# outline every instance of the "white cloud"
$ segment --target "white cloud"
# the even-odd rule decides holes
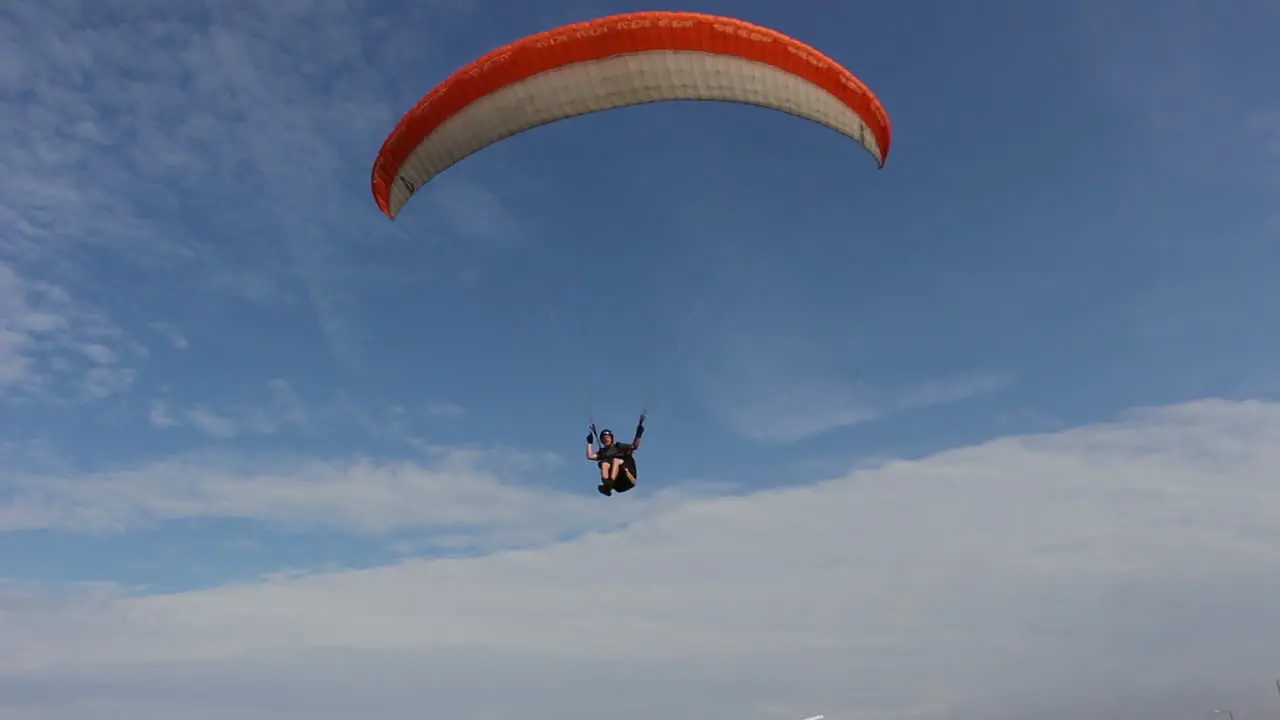
[[[197,407],[183,412],[183,418],[193,427],[207,434],[215,437],[228,438],[236,436],[239,430],[237,424],[228,418],[202,407]]]
[[[267,383],[265,391],[255,391],[249,399],[226,401],[219,410],[202,405],[176,410],[170,401],[161,399],[153,400],[149,414],[149,421],[154,427],[169,428],[188,426],[214,438],[232,438],[247,434],[256,435],[273,435],[287,429],[308,429],[313,420],[304,402],[289,382],[283,379],[274,379]]]
[[[154,427],[165,428],[177,426],[179,423],[174,417],[168,404],[161,400],[154,400],[151,404],[148,417],[149,421]]]
[[[80,346],[80,351],[89,359],[93,362],[100,365],[104,365],[114,363],[117,355],[108,348],[98,343],[88,343]]]
[[[0,397],[34,398],[65,402],[103,399],[130,386],[137,372],[125,362],[139,358],[146,353],[104,316],[87,308],[64,289],[51,283],[24,278],[11,266],[0,261]]]
[[[709,240],[705,284],[684,316],[696,347],[693,365],[699,392],[716,415],[740,435],[761,443],[792,443],[829,431],[880,419],[893,413],[959,401],[1006,389],[1016,381],[1011,374],[997,371],[958,373],[911,383],[878,383],[864,377],[858,366],[860,359],[871,357],[857,314],[834,314],[821,286],[815,286],[758,250],[760,242],[750,228],[735,228],[736,232],[723,231],[733,240]]]
[[[977,396],[1000,391],[1014,384],[1015,380],[1012,375],[1005,373],[989,373],[963,376],[919,383],[896,394],[892,401],[894,409],[909,409],[939,405],[962,401]]]
[[[102,587],[71,595],[14,589],[0,603],[0,714],[49,718],[162,717],[334,718],[345,717],[673,717],[790,719],[823,712],[830,718],[984,718],[1106,716],[1123,701],[1128,717],[1149,718],[1207,710],[1229,699],[1238,714],[1265,709],[1280,620],[1280,488],[1280,404],[1206,401],[1131,413],[1119,422],[1046,435],[1009,438],[854,473],[811,486],[684,502],[615,530],[564,543],[473,558],[411,561],[365,571],[279,577],[245,585],[171,594],[132,595]],[[365,511],[379,516],[406,502],[435,523],[467,508],[420,502],[423,481],[405,469],[383,468],[376,494],[363,495],[352,482],[321,482],[320,496],[349,493]],[[262,507],[259,487],[301,516],[324,516],[295,481],[260,476],[243,482],[225,478],[217,503]],[[572,508],[575,498],[525,493],[491,495],[516,519]],[[75,498],[76,507],[102,509],[138,501],[101,495]],[[635,499],[594,503],[596,514]],[[50,509],[76,497],[54,493]]]
[[[0,137],[0,259],[63,285],[115,292],[122,285],[103,268],[145,268],[150,301],[211,290],[259,303],[309,307],[337,356],[358,360],[359,305],[354,288],[364,278],[421,277],[393,263],[371,259],[372,226],[391,232],[364,188],[348,184],[343,167],[366,167],[372,161],[370,139],[386,134],[406,108],[402,93],[390,104],[384,67],[423,62],[423,34],[388,39],[381,28],[390,22],[432,28],[441,12],[461,10],[470,3],[428,2],[393,8],[355,8],[336,2],[307,2],[301,15],[289,3],[198,9],[163,3],[81,5],[74,3],[32,4],[0,17]],[[436,210],[449,225],[472,225],[469,236],[510,235],[509,215],[490,195],[478,190],[465,197],[445,198]],[[170,341],[180,349],[186,341],[176,333]],[[315,47],[328,47],[332,54],[317,56]]]
[[[150,324],[152,330],[166,338],[172,348],[176,350],[186,350],[190,348],[190,343],[180,327],[171,323],[157,321]]]
[[[726,385],[714,393],[720,399],[712,404],[737,432],[754,441],[785,443],[793,442],[834,429],[852,426],[875,419],[882,414],[860,390],[833,377],[803,379],[762,381],[758,384],[733,388]]]
[[[413,543],[416,547],[477,548],[507,547],[548,540],[563,533],[608,527],[690,496],[690,490],[651,492],[645,500],[601,507],[599,495],[549,490],[529,483],[529,477],[542,477],[556,470],[556,459],[509,449],[433,448],[431,463],[381,462],[364,458],[340,461],[260,459],[253,461],[213,455],[180,456],[131,469],[87,474],[15,475],[0,509],[0,532],[40,529],[80,532],[125,531],[183,518],[245,518],[290,528],[327,529],[375,535],[410,529],[430,533],[429,538]],[[202,418],[208,432],[217,435],[233,431],[225,419],[210,415]],[[584,477],[582,488],[594,490],[590,475]]]
[[[491,190],[455,177],[451,182],[443,184],[424,197],[423,202],[433,214],[439,214],[453,236],[503,249],[507,249],[523,245],[528,239],[527,229],[511,213],[503,202]]]
[[[1014,382],[1010,375],[996,373],[968,375],[922,382],[899,389],[874,388],[852,383],[836,375],[817,372],[795,372],[778,368],[758,369],[742,372],[729,371],[708,383],[710,404],[738,432],[751,440],[774,443],[790,443],[832,430],[849,427],[879,419],[891,413],[956,402],[1007,388]]]

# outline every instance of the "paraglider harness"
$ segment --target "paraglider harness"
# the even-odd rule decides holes
[[[628,444],[616,441],[608,446],[600,445],[595,450],[597,465],[602,468],[611,464],[614,459],[621,457],[623,462],[619,475],[612,483],[611,487],[602,483],[600,492],[604,493],[606,489],[622,493],[634,488],[638,477],[634,453],[644,433],[645,414],[643,412],[639,418],[633,441]],[[597,432],[595,424],[591,423],[587,440],[588,444],[596,444],[596,438],[606,436],[615,437],[610,429]]]

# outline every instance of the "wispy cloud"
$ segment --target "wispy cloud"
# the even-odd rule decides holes
[[[185,334],[180,327],[171,323],[161,321],[157,321],[150,324],[151,329],[165,338],[172,349],[177,350],[186,350],[190,348],[190,344]]]
[[[304,430],[311,427],[312,417],[303,400],[287,380],[275,379],[266,384],[265,392],[254,391],[250,397],[224,403],[223,407],[216,409],[203,405],[176,409],[168,399],[159,398],[152,401],[148,417],[152,426],[159,428],[191,427],[213,437],[230,438],[244,434],[271,435],[287,428]]]
[[[927,381],[897,389],[854,384],[835,374],[796,374],[777,371],[768,374],[723,376],[710,395],[712,405],[730,425],[747,438],[760,442],[789,443],[840,428],[847,428],[882,418],[894,413],[957,402],[1002,390],[1013,384],[1014,376],[1003,373],[975,374]]]
[[[914,382],[899,379],[876,381],[859,369],[891,361],[888,355],[876,357],[877,338],[861,325],[874,315],[858,316],[836,311],[820,299],[831,289],[807,282],[786,264],[772,262],[760,246],[766,242],[755,229],[735,226],[736,220],[725,219],[729,224],[723,234],[705,242],[707,276],[693,308],[684,314],[695,338],[694,376],[699,390],[715,415],[744,437],[763,443],[792,443],[835,429],[857,426],[899,412],[956,402],[1002,390],[1015,383],[1015,375],[1004,371],[955,372],[945,368],[938,376]],[[690,225],[701,234],[703,219]]]
[[[110,7],[102,7],[101,26],[67,3],[28,6],[0,18],[12,67],[22,70],[4,74],[3,129],[7,141],[0,149],[0,164],[7,169],[0,181],[0,222],[7,230],[0,248],[5,254],[87,278],[93,252],[149,265],[197,257],[201,251],[192,241],[161,230],[160,213],[148,212],[141,198],[173,198],[161,179],[207,169],[218,155],[208,141],[216,141],[217,114],[192,113],[180,93],[166,92],[183,86],[194,66],[183,35],[161,25],[143,11],[130,23],[112,24]]]
[[[423,199],[429,211],[440,216],[446,224],[450,234],[458,239],[482,243],[490,247],[506,249],[523,245],[528,239],[527,230],[492,190],[461,179],[456,179],[448,183],[442,184]]]
[[[151,462],[132,469],[85,474],[61,473],[31,475],[11,472],[10,488],[0,506],[0,532],[44,529],[75,532],[128,531],[179,519],[202,518],[246,519],[291,529],[323,529],[377,536],[411,529],[428,534],[416,546],[452,549],[508,547],[606,528],[653,512],[699,490],[658,491],[634,502],[602,507],[598,495],[553,490],[528,480],[552,474],[557,464],[553,457],[509,449],[435,448],[428,463],[361,458],[329,461],[202,454]],[[199,417],[211,434],[231,433],[235,424],[212,414]]]
[[[143,411],[146,423],[157,430],[179,430],[196,433],[219,442],[220,447],[235,447],[235,441],[253,437],[273,437],[273,442],[288,443],[334,438],[350,439],[356,437],[411,449],[419,457],[432,455],[439,447],[430,437],[442,424],[458,420],[466,414],[466,408],[456,402],[433,400],[404,405],[354,397],[344,392],[303,393],[282,377],[265,383],[249,385],[237,391],[225,391],[216,399],[191,400],[181,397],[188,394],[166,388],[161,394],[151,399]]]
[[[360,363],[360,303],[354,292],[364,275],[396,275],[396,266],[369,268],[370,227],[390,232],[381,214],[374,212],[365,186],[344,178],[339,169],[372,163],[371,151],[407,108],[389,105],[384,99],[386,60],[371,48],[390,49],[365,34],[379,22],[414,22],[396,11],[351,7],[342,3],[319,3],[300,29],[294,11],[272,5],[249,10],[217,7],[208,34],[208,50],[229,104],[243,120],[234,130],[264,196],[279,250],[291,276],[298,280],[335,357],[346,363]],[[521,236],[518,223],[491,191],[456,180],[430,193],[430,212],[454,231],[472,240],[509,242]],[[429,17],[438,4],[426,2],[414,12]],[[318,64],[313,48],[321,41],[329,51]]]
[[[1172,6],[1158,18],[1150,18],[1135,7],[1110,4],[1080,6],[1074,9],[1082,21],[1074,25],[1084,49],[1081,54],[1100,80],[1099,87],[1111,90],[1115,101],[1157,136],[1151,147],[1180,147],[1179,153],[1160,153],[1156,159],[1162,171],[1172,170],[1187,177],[1210,179],[1205,169],[1228,168],[1232,179],[1260,180],[1270,186],[1276,182],[1274,162],[1258,151],[1272,145],[1266,137],[1269,117],[1275,118],[1274,94],[1267,92],[1271,79],[1266,73],[1240,72],[1253,65],[1216,50],[1217,43],[1227,37],[1222,23],[1209,19],[1213,9],[1192,4]],[[1198,124],[1180,111],[1186,87],[1202,88],[1202,101],[1216,108],[1223,131],[1207,139]],[[1271,23],[1270,10],[1261,6],[1242,12],[1241,22]],[[1257,40],[1248,38],[1244,47]],[[1137,24],[1139,17],[1149,22]]]
[[[153,400],[148,414],[148,420],[153,427],[162,428],[176,427],[179,423],[179,420],[175,418],[167,403],[162,400]]]
[[[1058,706],[1103,713],[1124,697],[1137,717],[1160,717],[1169,691],[1181,705],[1210,707],[1247,686],[1203,680],[1206,665],[1249,679],[1275,657],[1265,629],[1280,622],[1275,573],[1280,557],[1280,501],[1273,480],[1280,472],[1280,405],[1210,401],[1132,413],[1118,422],[1038,436],[1011,437],[782,491],[683,502],[616,530],[561,543],[473,558],[414,560],[360,572],[288,573],[232,587],[160,595],[98,585],[63,592],[13,585],[0,594],[0,711],[56,718],[229,714],[235,697],[237,717],[269,718],[472,716],[751,717],[781,720],[822,712],[832,717],[996,718],[1073,716]],[[262,478],[228,484],[216,501],[233,507],[307,505],[307,492],[253,493]],[[438,518],[482,509],[412,502],[417,485],[382,475],[379,515],[401,500]],[[111,490],[92,496],[51,494],[46,506],[98,511],[129,504]],[[521,518],[539,514],[520,492],[488,497]],[[347,494],[360,483],[324,483],[319,495]],[[1154,705],[1134,708],[1136,687]],[[144,494],[174,498],[155,482]]]
[[[233,437],[239,433],[239,428],[238,424],[226,417],[213,412],[203,407],[196,407],[183,412],[183,416],[187,423],[193,427],[211,436],[225,438]]]
[[[0,257],[33,277],[109,293],[118,289],[110,268],[144,268],[151,299],[188,297],[193,289],[261,303],[310,310],[336,356],[350,363],[359,361],[359,289],[367,278],[405,273],[367,253],[374,227],[390,232],[368,196],[366,176],[349,176],[347,167],[368,167],[374,149],[406,107],[388,104],[385,67],[422,61],[422,46],[378,39],[379,23],[396,22],[431,27],[438,13],[463,11],[470,3],[430,2],[397,8],[353,8],[343,3],[315,2],[300,16],[293,5],[183,7],[151,3],[124,5],[106,2],[89,9],[74,3],[31,4],[0,15],[5,72],[0,72],[0,159]],[[477,189],[436,209],[451,225],[467,225],[476,236],[510,236],[514,225],[495,197]],[[171,334],[175,347],[186,342]]]
[[[104,398],[129,387],[138,371],[131,365],[145,356],[145,352],[104,316],[85,307],[63,288],[50,283],[22,278],[11,266],[0,263],[0,398],[19,399],[37,398],[60,402],[92,401]]]
[[[465,408],[456,403],[445,401],[434,401],[427,404],[426,413],[432,416],[439,417],[457,417],[465,414]]]
[[[845,385],[833,378],[822,378],[787,380],[761,378],[759,385],[742,385],[735,389],[724,387],[717,391],[713,406],[730,425],[747,438],[756,441],[786,443],[793,442],[834,429],[853,426],[876,419],[882,413],[859,387]]]
[[[1003,390],[1014,384],[1015,380],[1014,375],[1007,373],[986,373],[982,374],[969,375],[919,383],[893,394],[890,409],[911,409],[958,402],[978,396]]]

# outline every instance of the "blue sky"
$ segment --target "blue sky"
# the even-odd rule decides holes
[[[859,525],[885,522],[888,535],[923,502],[939,531],[902,534],[885,553],[920,568],[918,580],[900,579],[899,564],[850,569],[852,587],[829,602],[869,608],[881,601],[859,594],[893,579],[953,590],[943,579],[979,560],[998,575],[1001,542],[943,551],[976,527],[1002,526],[1010,504],[1023,509],[1020,545],[1078,550],[1057,578],[1041,576],[1043,555],[1007,572],[1081,602],[1058,609],[1061,620],[1112,637],[1124,604],[1104,620],[1092,614],[1110,570],[1085,565],[1131,556],[1138,567],[1167,567],[1134,593],[1237,588],[1232,598],[1213,597],[1225,624],[1204,638],[1241,662],[1267,657],[1231,622],[1280,623],[1261,597],[1274,582],[1280,499],[1264,480],[1280,472],[1280,13],[1265,4],[707,2],[692,9],[736,15],[813,43],[857,73],[879,95],[894,122],[894,143],[884,170],[862,148],[825,128],[771,111],[739,105],[667,103],[584,116],[516,136],[465,160],[421,191],[393,224],[375,208],[368,169],[386,134],[410,105],[457,66],[508,40],[565,22],[636,8],[618,2],[18,2],[0,9],[0,709],[31,717],[112,717],[116,710],[218,714],[209,687],[187,680],[179,701],[131,674],[141,663],[211,660],[177,650],[191,647],[195,609],[229,600],[207,620],[266,628],[278,602],[325,581],[369,602],[468,579],[429,624],[410,607],[385,610],[420,631],[404,647],[427,658],[442,654],[441,629],[496,622],[466,603],[525,584],[521,562],[550,563],[577,595],[615,586],[574,570],[610,541],[636,552],[628,566],[697,596],[694,567],[750,566],[794,557],[740,546],[705,550],[707,558],[662,574],[671,547],[720,548],[699,517],[731,535],[770,518],[804,523],[799,497],[838,515],[804,542],[865,546]],[[839,709],[904,717],[1016,716],[1039,701],[989,679],[987,695],[897,684],[846,696],[814,679],[777,682],[781,700],[751,699],[737,715],[796,718],[795,696],[830,696],[828,718]],[[587,418],[627,436],[641,407],[651,412],[636,492],[606,501],[595,493],[594,468],[580,457]],[[391,652],[371,636],[230,635],[225,656],[277,663],[278,652]],[[109,692],[86,687],[60,627],[94,627],[104,667],[120,674]],[[788,658],[816,636],[866,629],[757,620],[760,648]],[[895,644],[926,658],[973,649],[906,623]],[[708,646],[741,642],[741,628],[655,623]],[[672,694],[670,712],[706,716],[724,697],[706,689]],[[1228,690],[1247,699],[1239,667],[1198,685],[1188,703]],[[1188,577],[1174,559],[1199,551],[1228,577]],[[683,656],[670,645],[610,658],[630,664]],[[1169,683],[1201,666],[1165,647]],[[855,674],[872,651],[846,648],[836,665]],[[1063,685],[1044,701],[1072,707],[1089,699]],[[537,637],[505,645],[500,664],[538,647]],[[137,612],[147,627],[118,628],[109,620]],[[768,663],[704,678],[770,673]],[[1186,606],[1169,611],[1170,627],[1185,627]],[[950,626],[981,626],[978,616],[950,617]]]

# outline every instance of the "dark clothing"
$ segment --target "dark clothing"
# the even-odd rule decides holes
[[[632,452],[633,446],[628,443],[615,442],[609,445],[602,445],[596,452],[596,457],[599,462],[609,462],[617,458],[625,457]]]

